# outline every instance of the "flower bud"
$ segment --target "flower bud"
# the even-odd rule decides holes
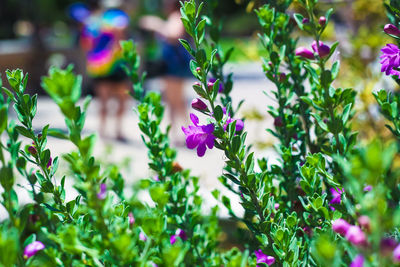
[[[303,18],[302,23],[304,24],[308,24],[309,23],[309,19],[307,18]]]
[[[142,232],[140,232],[139,237],[140,240],[144,242],[148,240],[147,239],[146,235]]]
[[[339,219],[333,221],[332,224],[332,229],[333,231],[342,235],[346,235],[347,232],[351,225],[346,221],[343,219],[339,218]]]
[[[28,149],[29,153],[34,156],[37,154],[37,151],[35,147],[33,146],[29,146]]]
[[[357,246],[366,244],[366,236],[359,226],[355,226],[353,225],[349,227],[345,236],[346,239],[354,245],[356,245]]]
[[[211,91],[213,90],[214,82],[211,82],[211,81],[207,83],[208,90]]]
[[[129,220],[129,225],[131,226],[135,223],[135,219],[132,212],[129,212],[128,216]]]
[[[325,26],[326,22],[326,17],[322,16],[319,18],[319,23],[321,26]]]
[[[281,127],[283,126],[283,122],[281,116],[280,118],[279,116],[275,118],[274,121],[274,126],[277,127]]]
[[[286,75],[285,73],[280,73],[279,78],[279,82],[281,82],[281,83],[285,81],[286,81],[287,76]]]
[[[52,157],[49,158],[49,159],[46,167],[49,168],[51,167],[52,161]]]
[[[400,36],[400,31],[395,25],[391,24],[386,24],[384,27],[384,31],[386,34],[390,34],[396,36]]]
[[[280,206],[280,204],[279,203],[275,203],[274,207],[276,211],[277,210],[278,210]]]
[[[196,68],[196,72],[200,74],[201,73],[201,69],[202,68],[198,67]]]
[[[370,220],[368,216],[363,215],[358,218],[358,222],[361,227],[368,231],[370,231]]]
[[[191,104],[192,108],[197,109],[195,110],[199,110],[201,111],[209,109],[207,107],[207,106],[201,99],[197,98],[195,100],[194,98]]]
[[[309,59],[313,59],[315,58],[313,52],[312,52],[308,49],[304,47],[300,47],[296,49],[295,52],[296,55],[299,56]]]
[[[330,52],[330,47],[324,44],[323,42],[319,41],[319,46],[318,48],[317,43],[315,40],[312,44],[312,49],[322,58],[326,57]]]
[[[107,194],[107,187],[105,183],[102,183],[100,186],[100,190],[98,194],[97,193],[97,198],[101,200],[105,199]]]

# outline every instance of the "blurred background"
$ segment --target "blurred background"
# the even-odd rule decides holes
[[[120,103],[118,97],[111,97],[106,116],[109,117],[107,127],[102,119],[103,104],[100,95],[95,92],[96,80],[88,72],[87,50],[81,42],[85,26],[79,14],[71,11],[71,7],[78,3],[73,0],[0,0],[0,72],[4,81],[5,69],[20,68],[29,73],[28,91],[40,94],[35,128],[39,129],[48,123],[55,128],[65,128],[63,119],[56,106],[44,94],[40,84],[41,77],[46,74],[50,66],[65,67],[70,64],[75,65],[75,71],[83,76],[83,92],[94,96],[89,112],[86,127],[87,132],[104,131],[95,152],[106,162],[119,163],[124,169],[128,185],[133,185],[136,180],[150,176],[143,153],[145,148],[141,141],[136,115],[132,110],[136,103],[128,99],[120,121],[118,121]],[[371,92],[379,88],[394,89],[394,83],[380,73],[379,58],[380,48],[390,41],[383,33],[383,26],[387,21],[383,1],[369,0],[319,0],[321,13],[333,7],[335,11],[332,21],[322,39],[328,43],[338,40],[341,64],[341,71],[335,87],[353,87],[358,91],[357,112],[355,126],[360,132],[361,141],[371,139],[378,135],[388,136]],[[249,132],[248,141],[253,142],[258,156],[268,156],[273,161],[274,155],[273,148],[274,138],[264,130],[272,126],[273,122],[267,111],[266,107],[275,103],[263,93],[273,89],[273,85],[267,82],[262,71],[260,58],[263,54],[257,35],[259,31],[258,21],[252,9],[266,1],[226,0],[219,0],[218,14],[224,19],[222,47],[235,49],[225,72],[234,72],[234,85],[232,95],[235,104],[244,98],[245,102],[239,114],[246,119],[245,130]],[[191,86],[194,81],[190,76],[183,75],[183,92],[174,92],[182,98],[186,106],[177,113],[172,111],[165,88],[167,84],[162,81],[166,75],[162,60],[163,54],[163,46],[157,33],[144,25],[143,18],[156,17],[166,20],[170,17],[166,11],[165,0],[102,0],[95,3],[100,10],[122,10],[130,20],[124,29],[123,39],[132,39],[138,43],[142,59],[142,69],[148,73],[146,89],[160,91],[166,100],[167,116],[165,125],[173,121],[176,115],[184,118],[173,123],[177,131],[172,131],[172,139],[179,152],[178,160],[183,167],[192,169],[193,174],[201,177],[202,192],[209,201],[209,206],[214,204],[210,192],[217,187],[225,191],[216,181],[221,172],[223,164],[223,155],[215,149],[207,152],[207,157],[198,158],[193,151],[186,149],[183,142],[184,136],[179,129],[181,125],[187,125],[190,103],[195,96]],[[50,139],[49,148],[55,153],[59,155],[73,148],[62,140]],[[311,43],[311,40],[302,34],[299,45]],[[90,6],[94,1],[84,1],[78,5]],[[114,128],[120,128],[119,137],[114,135]],[[294,5],[293,12],[303,12]]]

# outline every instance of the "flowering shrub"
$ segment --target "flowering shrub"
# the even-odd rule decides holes
[[[400,263],[400,208],[399,168],[396,164],[400,141],[400,99],[397,93],[383,90],[374,93],[381,112],[388,121],[387,127],[393,134],[393,141],[388,143],[376,140],[366,144],[357,141],[357,134],[352,128],[356,92],[350,88],[334,88],[334,82],[339,73],[340,64],[335,55],[339,43],[327,43],[320,38],[330,21],[332,10],[317,15],[317,0],[298,0],[304,13],[291,16],[288,10],[293,0],[273,1],[255,10],[262,30],[259,36],[264,49],[263,68],[266,77],[274,87],[265,92],[276,100],[276,105],[266,107],[274,120],[274,128],[267,131],[277,138],[276,149],[280,162],[272,165],[267,158],[258,157],[246,141],[245,119],[237,117],[240,106],[232,106],[233,74],[224,71],[233,49],[225,51],[220,44],[221,23],[214,13],[218,1],[208,1],[206,7],[191,0],[182,2],[182,21],[191,40],[180,40],[192,57],[190,68],[197,81],[192,87],[198,96],[192,102],[191,125],[182,127],[188,149],[197,149],[197,157],[207,157],[207,149],[218,149],[224,152],[225,166],[220,181],[228,189],[236,193],[245,212],[239,216],[231,207],[231,200],[216,190],[212,193],[228,210],[233,219],[246,225],[248,229],[240,236],[244,249],[223,250],[218,246],[219,228],[216,206],[209,215],[202,212],[202,199],[199,195],[198,177],[193,176],[176,161],[176,151],[169,145],[168,130],[161,127],[164,111],[160,94],[143,90],[144,75],[139,75],[140,60],[134,42],[121,42],[126,63],[125,69],[133,84],[130,94],[138,103],[136,108],[142,139],[146,146],[152,177],[140,181],[141,189],[148,192],[155,205],[149,205],[125,194],[123,177],[116,165],[102,164],[92,155],[97,136],[82,134],[90,97],[81,102],[81,77],[74,74],[72,66],[63,70],[51,67],[48,76],[42,78],[42,86],[64,114],[67,133],[47,126],[38,133],[32,127],[37,108],[37,96],[25,93],[28,77],[20,70],[6,71],[9,88],[3,87],[0,96],[0,132],[5,136],[0,143],[0,183],[2,190],[0,201],[8,213],[8,218],[0,223],[0,266],[287,266],[391,266]],[[400,4],[391,0],[387,7],[391,23],[384,27],[384,32],[395,39],[382,49],[381,63],[383,75],[389,75],[399,83],[399,27]],[[74,143],[75,150],[61,156],[70,168],[66,174],[57,169],[61,159],[47,148],[48,135]],[[21,206],[18,202],[16,178],[25,181],[20,185],[31,195],[32,203]],[[66,201],[65,179],[73,179],[78,196],[74,200]],[[306,33],[313,38],[301,47],[295,37],[295,29]],[[8,120],[9,105],[14,107],[18,120]],[[195,111],[205,115],[205,121],[201,122]]]

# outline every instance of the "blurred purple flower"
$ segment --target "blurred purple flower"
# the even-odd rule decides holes
[[[400,262],[400,245],[397,245],[395,249],[393,251],[393,260],[396,262]]]
[[[222,83],[221,82],[220,80],[219,84],[219,88],[218,92],[220,93],[224,91],[224,88]],[[215,83],[217,79],[213,78],[210,78],[209,81],[210,82],[214,85],[214,83]]]
[[[330,204],[340,204],[341,202],[341,196],[344,192],[344,189],[334,188],[330,188],[330,191],[332,195],[332,201],[331,199]]]
[[[319,47],[317,46],[317,42],[315,41],[313,41],[312,45],[311,45],[313,50],[322,58],[323,58],[329,55],[330,51],[330,47],[326,45],[321,41],[319,41]]]
[[[372,186],[370,185],[366,185],[368,186],[365,186],[363,190],[364,192],[368,192],[372,190]]]
[[[364,245],[366,242],[366,236],[359,226],[355,226],[353,225],[349,227],[345,236],[346,239],[354,245],[360,246],[358,245]]]
[[[400,50],[396,45],[392,44],[387,44],[384,48],[380,49],[383,54],[383,55],[379,57],[381,58],[381,62],[380,62],[382,66],[381,68],[381,72],[385,72],[386,75],[397,75],[400,79],[400,71],[396,70],[400,65]]]
[[[135,219],[133,213],[131,212],[130,211],[128,215],[129,221],[129,225],[131,226],[135,223]]]
[[[313,52],[308,49],[304,47],[300,47],[296,49],[295,52],[296,55],[299,56],[309,59],[313,59],[315,58]]]
[[[364,260],[365,260],[363,255],[362,254],[358,254],[354,259],[350,265],[349,267],[363,267],[364,265]]]
[[[265,263],[269,266],[275,263],[275,258],[271,256],[269,256],[263,253],[261,249],[254,251],[254,253],[256,256],[257,260],[257,264],[261,263]],[[259,267],[259,265],[256,266]]]
[[[140,240],[144,242],[148,240],[147,239],[146,235],[142,232],[140,232],[139,237]]]
[[[181,229],[177,229],[175,234],[170,237],[170,242],[172,246],[175,242],[176,242],[178,237],[182,239],[184,241],[188,240],[187,239],[187,236],[185,231]]]
[[[214,124],[203,125],[199,125],[199,119],[195,114],[191,113],[190,118],[194,125],[190,125],[186,128],[182,127],[182,129],[186,137],[186,144],[189,149],[193,149],[197,147],[197,155],[200,157],[204,156],[206,149],[206,145],[210,149],[212,149],[214,145],[214,140],[217,138],[213,135],[214,129]]]
[[[363,215],[359,217],[358,220],[359,225],[364,229],[368,231],[370,230],[370,224],[371,226],[370,218],[368,216],[364,215]]]
[[[244,126],[244,122],[242,120],[238,119],[232,119],[230,115],[228,115],[226,123],[224,126],[224,130],[226,131],[228,125],[233,122],[236,121],[236,127],[235,125],[236,131],[239,131],[243,130]],[[223,114],[226,115],[227,111],[226,113],[226,109],[224,106],[223,110]]]
[[[333,231],[342,235],[346,235],[346,234],[351,226],[348,222],[343,219],[340,218],[335,220],[332,223],[332,227]]]
[[[380,250],[383,255],[386,256],[393,252],[393,251],[396,247],[397,246],[397,242],[392,238],[383,238],[380,242]]]
[[[308,24],[310,22],[308,18],[303,18],[302,23],[304,24]]]
[[[102,183],[100,186],[100,192],[97,194],[97,198],[101,200],[105,199],[106,197],[107,191],[107,187],[105,183]]]
[[[38,241],[34,241],[26,246],[23,253],[25,258],[29,258],[33,256],[39,251],[45,249],[45,245],[42,242]]]

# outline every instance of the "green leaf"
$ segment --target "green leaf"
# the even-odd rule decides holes
[[[351,111],[352,103],[350,103],[346,105],[343,111],[342,119],[343,125],[345,125],[349,117],[350,111]]]
[[[304,18],[303,15],[299,14],[300,13],[295,13],[294,16],[294,18],[296,22],[301,30],[304,30],[303,26],[303,22],[302,22]]]
[[[6,107],[5,105],[0,108],[0,136],[1,134],[4,130],[5,130],[7,126],[8,112],[7,105]]]
[[[217,121],[221,121],[223,117],[223,111],[220,105],[219,105],[215,107],[214,113],[214,117],[216,120]]]
[[[35,137],[33,133],[24,127],[22,126],[16,126],[15,129],[22,135],[30,139],[34,139]]]

